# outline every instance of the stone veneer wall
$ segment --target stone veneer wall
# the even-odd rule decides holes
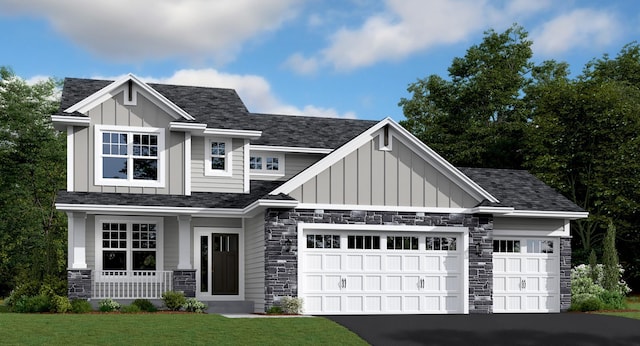
[[[480,216],[469,218],[469,256],[469,314],[487,314],[493,312],[493,302],[492,298],[493,286],[493,238],[492,234],[493,226],[493,218],[490,216]]]
[[[173,291],[182,291],[186,297],[195,297],[196,291],[196,270],[173,270]]]
[[[67,273],[68,285],[68,299],[82,299],[89,300],[92,296],[92,269],[69,269]]]
[[[298,281],[297,272],[297,223],[302,221],[308,223],[398,225],[449,226],[462,226],[469,227],[470,233],[470,258],[469,262],[470,272],[470,312],[477,313],[490,313],[492,309],[492,277],[493,273],[491,232],[493,222],[490,217],[479,218],[471,215],[459,214],[429,214],[410,212],[390,212],[351,210],[296,210],[268,209],[265,214],[265,311],[277,303],[282,296],[297,296],[297,285]],[[481,242],[482,250],[481,256],[475,255],[475,245],[477,241]]]
[[[571,303],[571,238],[567,237],[568,238],[560,238],[560,312],[566,312],[569,310]]]

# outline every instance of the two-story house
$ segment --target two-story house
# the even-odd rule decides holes
[[[67,190],[59,192],[56,207],[68,215],[68,281],[70,298],[156,299],[166,290],[179,290],[226,311],[263,312],[284,296],[303,297],[306,314],[369,314],[530,312],[560,312],[570,305],[570,220],[586,217],[587,213],[525,171],[472,168],[456,168],[392,120],[370,121],[250,113],[234,90],[145,83],[131,74],[117,81],[65,79],[60,112],[51,118],[57,129],[67,132]]]

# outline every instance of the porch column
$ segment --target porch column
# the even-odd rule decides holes
[[[178,254],[179,260],[178,264],[177,269],[193,269],[191,261],[191,248],[190,244],[191,222],[192,217],[189,215],[177,215],[178,223]]]
[[[86,220],[87,214],[83,212],[67,212],[68,220],[68,267],[71,269],[87,269],[86,258]]]

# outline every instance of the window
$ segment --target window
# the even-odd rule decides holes
[[[232,163],[232,141],[229,139],[218,139],[210,138],[205,140],[205,175],[210,176],[220,175],[225,176],[229,176],[233,173],[231,169]]]
[[[493,243],[493,251],[499,253],[520,253],[520,241],[518,240],[494,240]]]
[[[387,236],[387,249],[402,250],[418,250],[418,237],[400,236]]]
[[[380,236],[350,235],[348,237],[348,249],[380,249]]]
[[[106,126],[96,125],[96,152],[95,169],[96,185],[140,186],[163,187],[163,161],[164,133],[163,129],[145,128],[132,128],[117,126]]]
[[[109,220],[97,217],[96,222],[97,229],[102,233],[96,235],[96,265],[100,271],[117,271],[110,273],[104,273],[100,275],[122,276],[127,274],[118,271],[151,271],[162,270],[161,241],[161,219],[151,218],[132,218],[128,220]]]
[[[554,249],[553,248],[553,241],[551,240],[533,240],[529,239],[531,240],[527,240],[527,253],[539,253],[537,254],[544,253],[549,253],[549,254],[553,253]]]
[[[457,247],[456,238],[452,237],[426,237],[426,251],[456,251]]]
[[[340,249],[340,235],[316,235],[308,234],[307,237],[307,248],[329,248]]]
[[[249,161],[249,166],[251,173],[255,174],[272,175],[284,175],[284,156],[280,154],[275,153],[261,152],[252,152]]]

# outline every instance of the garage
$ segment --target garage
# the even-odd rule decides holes
[[[494,288],[494,305],[493,312],[498,313],[560,312],[559,253],[559,238],[531,238],[505,237],[493,239],[493,254],[494,272],[493,276]]]
[[[400,314],[440,313],[466,313],[468,309],[465,279],[467,265],[464,258],[466,232],[413,232],[348,229],[305,229],[299,239],[299,296],[304,299],[304,311],[308,314]]]

